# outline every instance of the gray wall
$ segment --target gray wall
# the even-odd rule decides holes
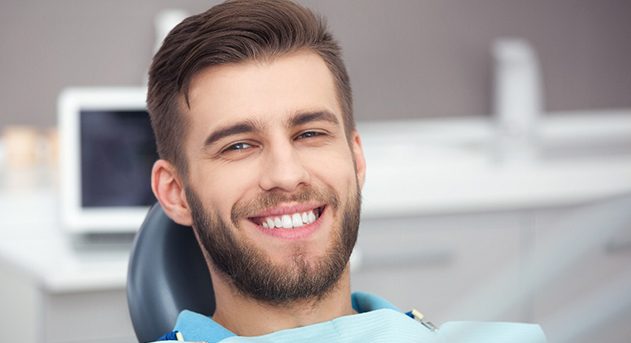
[[[356,116],[360,120],[430,116],[450,116],[487,114],[491,112],[492,79],[491,44],[496,37],[517,36],[529,39],[538,51],[543,69],[547,110],[566,110],[631,107],[631,0],[400,0],[396,1],[358,0],[302,0],[308,5],[328,17],[329,23],[343,45],[355,92]],[[57,0],[1,0],[0,5],[0,127],[10,124],[25,124],[43,127],[56,125],[56,97],[62,88],[68,86],[140,85],[150,61],[154,41],[153,18],[160,9],[177,7],[196,13],[216,2],[186,0],[182,1],[153,0],[131,1]]]

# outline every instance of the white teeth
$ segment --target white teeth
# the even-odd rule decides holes
[[[290,216],[288,215],[284,215],[280,218],[282,218],[282,228],[289,229],[290,229],[293,227],[292,224],[292,220]]]
[[[268,218],[265,220],[265,224],[266,222],[268,228],[274,228],[275,226],[275,220],[271,218]]]
[[[272,229],[277,228],[290,229],[304,226],[315,222],[318,218],[314,212],[314,209],[306,212],[300,213],[288,214],[277,217],[268,217],[264,219],[260,225],[266,228]]]
[[[295,227],[299,227],[303,226],[303,223],[301,215],[297,213],[296,213],[292,215],[292,226]]]

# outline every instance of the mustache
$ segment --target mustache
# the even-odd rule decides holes
[[[289,193],[278,190],[274,190],[262,193],[254,199],[248,201],[236,203],[231,212],[231,220],[236,227],[239,218],[243,218],[252,217],[264,210],[280,205],[281,203],[292,202],[302,203],[312,201],[325,203],[335,209],[339,206],[339,198],[333,189],[327,188],[319,190],[309,186],[304,186],[293,193]]]

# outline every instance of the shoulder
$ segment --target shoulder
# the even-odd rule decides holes
[[[198,313],[192,311],[184,310],[178,316],[173,332],[167,334],[160,339],[163,341],[168,341],[205,342],[211,343],[218,342],[226,338],[234,336],[234,334],[213,320],[211,317]]]

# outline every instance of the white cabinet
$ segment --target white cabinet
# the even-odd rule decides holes
[[[533,304],[534,320],[543,326],[551,342],[594,342],[621,343],[631,341],[631,327],[628,323],[631,318],[631,197],[627,196],[571,207],[535,211],[535,237],[533,253],[533,267],[530,271],[536,290]]]
[[[76,342],[97,343],[126,343],[137,342],[131,323],[127,306],[125,289],[106,289],[81,292],[46,294],[43,300],[42,308],[44,315],[43,319],[45,342],[66,343]]]
[[[528,308],[521,278],[524,230],[522,226],[523,215],[519,213],[500,213],[496,214],[475,214],[448,216],[418,216],[405,218],[369,219],[362,221],[358,242],[360,251],[359,262],[352,275],[352,288],[375,293],[389,300],[403,310],[418,309],[436,324],[451,320],[465,319],[472,320],[523,320],[527,315]]]
[[[2,306],[0,313],[0,326],[2,334],[1,342],[31,342],[68,343],[75,342],[98,343],[129,343],[137,341],[132,328],[127,308],[126,293],[123,287],[57,292],[48,290],[33,278],[0,262],[0,272],[2,276],[2,292],[0,292],[0,302]]]
[[[128,254],[126,246],[96,244],[88,248],[60,232],[56,218],[57,200],[55,193],[48,189],[19,192],[4,191],[0,189],[0,278],[0,342],[49,343],[85,342],[90,343],[121,343],[136,342],[127,307],[125,285],[125,277]]]
[[[625,195],[570,206],[477,214],[422,215],[399,218],[367,218],[362,221],[358,243],[360,253],[352,277],[352,289],[377,293],[404,310],[416,308],[437,324],[452,320],[489,320],[531,322],[541,324],[550,342],[561,343],[603,342],[620,343],[631,341],[631,252],[631,196]]]

